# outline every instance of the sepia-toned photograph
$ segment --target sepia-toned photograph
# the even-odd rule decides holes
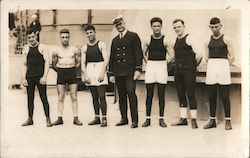
[[[95,157],[172,157],[206,157],[245,158],[249,157],[249,46],[250,42],[249,7],[249,1],[217,1],[213,3],[208,1],[199,2],[191,1],[95,1],[91,2],[75,0],[71,2],[65,0],[28,2],[15,0],[17,1],[1,1],[1,151],[0,157],[7,158],[72,158]]]

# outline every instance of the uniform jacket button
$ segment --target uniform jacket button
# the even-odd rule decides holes
[[[117,60],[117,62],[120,62],[120,60]]]
[[[120,56],[120,54],[117,54],[117,56]]]
[[[120,50],[118,47],[117,50]]]
[[[125,58],[124,60],[123,58],[123,62],[126,62]]]
[[[125,49],[125,47],[122,48]]]
[[[122,54],[125,55],[125,53]]]

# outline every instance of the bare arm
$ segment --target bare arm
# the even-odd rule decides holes
[[[43,48],[42,54],[45,62],[44,67],[44,71],[43,78],[47,79],[48,71],[49,73],[50,63],[50,58],[48,50],[45,48]]]
[[[168,64],[172,62],[174,58],[174,50],[173,46],[170,41],[171,40],[169,40],[166,38],[164,38],[164,46],[166,47],[168,54],[166,57],[167,63]]]
[[[207,65],[208,62],[209,54],[208,41],[206,41],[205,44],[205,50],[204,59],[206,60],[204,60]]]
[[[81,50],[81,69],[84,76],[88,75],[87,74],[86,65],[86,55],[87,47],[88,46],[84,45]]]
[[[145,62],[146,63],[147,63],[148,57],[148,51],[149,39],[146,39],[143,44],[142,51],[143,49],[143,59]]]
[[[187,44],[192,47],[193,51],[194,51],[197,64],[197,67],[199,65],[202,59],[202,55],[198,47],[198,45],[194,38],[189,35],[188,37],[187,35],[186,42]]]
[[[105,43],[100,41],[98,47],[99,45],[99,49],[101,50],[104,61],[103,67],[101,73],[101,74],[105,74],[107,69],[107,67],[109,60],[108,62],[109,59],[106,47]]]
[[[53,52],[52,55],[52,67],[57,73],[58,67],[57,68],[58,59],[58,53],[57,52]]]
[[[81,53],[79,49],[76,49],[75,56],[76,68],[80,67],[81,61]]]
[[[228,53],[228,57],[230,65],[232,65],[235,59],[234,54],[233,44],[230,38],[224,36],[224,40],[227,45]]]
[[[27,86],[26,74],[27,72],[27,59],[28,49],[27,51],[28,47],[27,47],[23,49],[22,55],[23,67],[22,66],[23,71],[22,76],[22,84],[25,86]]]

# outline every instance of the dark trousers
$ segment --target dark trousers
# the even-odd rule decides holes
[[[42,101],[45,114],[46,117],[49,117],[49,104],[47,99],[46,86],[47,85],[43,85],[39,82],[41,77],[34,77],[30,78],[27,78],[28,86],[26,87],[27,91],[28,103],[28,111],[29,117],[33,118],[34,104],[35,87],[36,86],[37,86],[39,93],[41,101]]]
[[[231,116],[230,113],[231,109],[230,111],[230,103],[229,94],[230,86],[228,85],[224,85],[214,84],[216,85],[211,85],[207,86],[209,87],[209,101],[210,111],[210,115],[211,117],[215,117],[216,113],[217,103],[217,89],[219,89],[219,93],[222,99],[223,105],[224,107],[225,117],[229,117]]]
[[[137,97],[135,93],[136,85],[136,81],[133,80],[133,75],[129,75],[131,76],[116,76],[115,79],[118,91],[119,99],[119,106],[122,118],[123,119],[127,120],[127,108],[128,110],[127,103],[127,97],[128,95],[130,106],[131,115],[132,119],[132,122],[138,123],[138,104]]]
[[[157,83],[158,94],[159,106],[159,116],[164,116],[165,100],[165,88],[166,84],[163,84]],[[155,83],[149,83],[151,84],[146,84],[147,93],[146,104],[146,116],[150,116],[151,114],[152,101],[154,93],[154,87]]]
[[[99,114],[101,108],[102,116],[106,116],[107,108],[106,98],[105,96],[106,86],[104,85],[100,85],[102,86],[90,86],[91,96],[92,94],[93,103],[95,114],[95,115],[99,115]]]
[[[190,109],[197,109],[197,104],[195,96],[195,90],[196,76],[196,72],[195,70],[183,69],[177,69],[179,70],[175,70],[174,74],[176,90],[177,90],[177,93],[179,100],[180,107],[187,107],[188,102]],[[188,97],[188,101],[187,100]]]

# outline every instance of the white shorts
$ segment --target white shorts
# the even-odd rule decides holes
[[[227,85],[231,84],[231,75],[230,71],[229,62],[227,59],[221,59],[215,58],[217,59],[209,59],[208,62],[206,76],[206,84],[209,85],[217,84],[217,83],[221,85]]]
[[[146,85],[148,83],[154,83],[167,84],[168,73],[167,68],[167,62],[166,60],[158,61],[148,60],[146,65],[145,72],[145,81]]]
[[[90,62],[88,63],[87,64],[87,68],[86,66],[88,76],[89,76],[91,83],[89,84],[87,84],[85,85],[94,86],[107,85],[108,83],[107,74],[105,74],[104,79],[102,82],[99,82],[98,79],[103,67],[104,62]]]

